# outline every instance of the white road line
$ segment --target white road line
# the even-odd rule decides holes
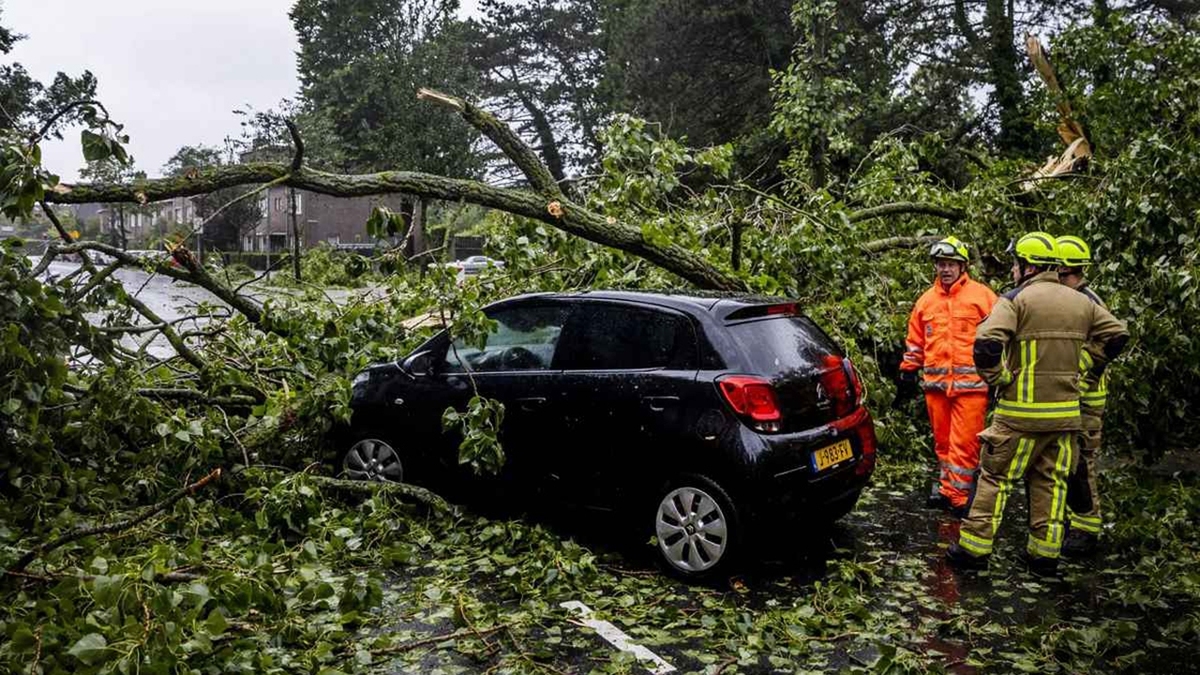
[[[651,662],[654,666],[647,666],[648,671],[654,675],[663,675],[674,672],[676,668],[644,646],[634,644],[629,636],[607,621],[596,619],[591,609],[581,602],[577,601],[568,601],[560,604],[563,608],[577,612],[585,625],[591,628],[600,636],[619,650],[633,654],[640,661]]]

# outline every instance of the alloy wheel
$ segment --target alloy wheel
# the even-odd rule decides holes
[[[384,482],[403,482],[403,466],[397,453],[387,442],[373,438],[367,438],[357,441],[346,454],[343,464],[344,473],[351,479]]]
[[[658,506],[656,522],[656,532],[659,548],[666,561],[680,571],[693,573],[706,571],[719,563],[726,551],[728,543],[727,520],[719,502],[706,492],[698,488],[685,486],[673,490],[664,497]]]

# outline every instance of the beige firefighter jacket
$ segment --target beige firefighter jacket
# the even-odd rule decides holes
[[[1107,373],[1101,375],[1097,378],[1088,376],[1093,366],[1089,351],[1085,349],[1081,354],[1080,366],[1082,379],[1080,385],[1081,410],[1083,417],[1083,425],[1086,430],[1098,430],[1102,428],[1102,419],[1105,409],[1108,390],[1108,377]],[[1099,306],[1107,310],[1107,306],[1098,295],[1088,288],[1088,284],[1086,280],[1074,289],[1083,294]]]
[[[1092,377],[1098,377],[1109,361],[1120,353],[1129,337],[1124,324],[1084,294],[1059,283],[1056,272],[1043,272],[1032,277],[1000,298],[990,315],[978,327],[974,352],[976,366],[987,382],[999,392],[995,415],[1015,430],[1031,432],[1081,430],[1080,383],[1080,363],[1089,363]]]

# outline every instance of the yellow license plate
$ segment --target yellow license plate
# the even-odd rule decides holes
[[[831,445],[817,450],[813,452],[813,461],[815,470],[819,472],[853,457],[853,451],[849,440],[843,440]]]

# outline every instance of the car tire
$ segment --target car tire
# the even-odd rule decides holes
[[[341,453],[340,466],[340,476],[347,479],[383,482],[406,482],[410,480],[410,464],[393,443],[382,435],[368,432],[351,437],[351,441]]]
[[[658,490],[653,504],[653,520],[651,526],[657,562],[666,572],[686,581],[701,581],[720,577],[732,568],[742,545],[742,527],[739,513],[728,493],[715,481],[703,475],[685,474],[668,483]]]

